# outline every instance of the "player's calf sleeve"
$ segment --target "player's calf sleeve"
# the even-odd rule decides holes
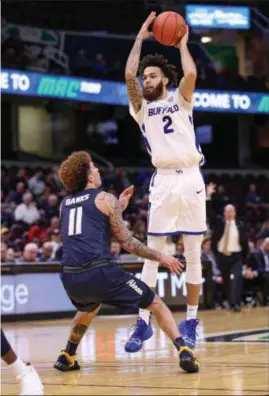
[[[2,329],[1,330],[1,357],[5,356],[9,351],[10,351],[11,347],[7,339],[6,338],[4,333]]]
[[[141,280],[146,283],[149,287],[154,288],[155,288],[157,283],[158,269],[158,263],[153,261],[149,260],[146,259],[142,270]],[[164,248],[165,244],[166,238],[165,236],[155,237],[157,236],[148,236],[148,239],[147,246],[151,248],[160,252],[162,252]]]
[[[201,256],[201,244],[203,239],[203,235],[183,235],[184,249],[184,255],[186,259],[186,282],[192,284],[201,284],[202,275]]]
[[[146,259],[142,270],[141,280],[147,284],[150,288],[155,289],[157,284],[158,270],[158,263]],[[152,236],[148,236],[148,241],[147,246],[158,251],[162,252],[164,248],[165,244],[166,238],[165,236],[156,237]],[[143,319],[148,325],[150,317],[150,313],[148,310],[140,309],[139,312],[139,317]]]

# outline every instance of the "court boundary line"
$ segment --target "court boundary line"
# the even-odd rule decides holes
[[[214,391],[237,392],[252,392],[256,390],[257,389],[235,389],[231,388],[227,389],[221,388],[211,388],[189,387],[168,387],[170,386],[164,387],[160,386],[136,385],[111,385],[89,384],[78,384],[75,386],[80,387],[89,387],[112,388],[123,388],[146,389],[156,389],[167,390],[165,389],[174,390],[187,390]],[[49,383],[43,382],[44,387],[45,386],[70,386],[69,384],[63,383]],[[268,390],[259,389],[257,392],[258,396],[260,393],[258,392],[268,392]],[[12,385],[15,383],[11,382],[1,382],[3,384],[8,385]],[[183,375],[188,375],[187,373],[183,373]]]

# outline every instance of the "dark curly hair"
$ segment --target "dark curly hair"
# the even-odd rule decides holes
[[[61,163],[59,170],[59,177],[66,190],[69,194],[73,194],[81,191],[86,188],[90,171],[90,163],[92,160],[90,154],[84,151],[79,151],[77,152],[73,152],[66,160]]]
[[[139,66],[139,74],[142,78],[145,69],[152,66],[160,68],[169,81],[167,87],[169,88],[177,84],[177,79],[178,75],[176,71],[175,70],[175,66],[171,64],[168,63],[168,61],[163,55],[157,54],[151,55],[153,54],[149,54],[142,58],[142,59]]]

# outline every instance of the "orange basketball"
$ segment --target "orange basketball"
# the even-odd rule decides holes
[[[176,13],[171,11],[166,11],[168,12],[164,12],[157,16],[153,23],[152,31],[157,41],[164,45],[170,46],[174,46],[179,42],[186,32],[187,27],[184,18],[180,15]]]

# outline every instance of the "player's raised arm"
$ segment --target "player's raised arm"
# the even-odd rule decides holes
[[[108,193],[102,192],[96,198],[95,203],[98,208],[104,213],[108,214],[111,227],[113,234],[120,244],[125,250],[138,256],[144,258],[154,261],[161,264],[165,267],[169,269],[173,273],[180,274],[180,273],[184,267],[178,260],[171,256],[166,256],[159,252],[155,250],[148,247],[138,240],[132,236],[130,232],[123,221],[121,208],[118,200],[113,195]]]
[[[196,66],[188,49],[187,44],[189,36],[189,30],[187,25],[187,30],[185,34],[181,40],[176,46],[180,51],[182,65],[184,76],[180,82],[179,87],[180,93],[183,97],[187,101],[191,102],[193,92],[195,88],[195,84],[197,75],[197,71]]]
[[[138,113],[141,108],[143,99],[141,87],[138,79],[137,78],[137,73],[139,65],[141,50],[143,40],[144,40],[153,35],[153,33],[148,30],[149,27],[152,23],[156,16],[156,12],[151,12],[151,13],[143,24],[137,36],[134,44],[130,53],[126,64],[125,73],[125,77],[128,90],[128,95],[131,103],[136,113]]]

